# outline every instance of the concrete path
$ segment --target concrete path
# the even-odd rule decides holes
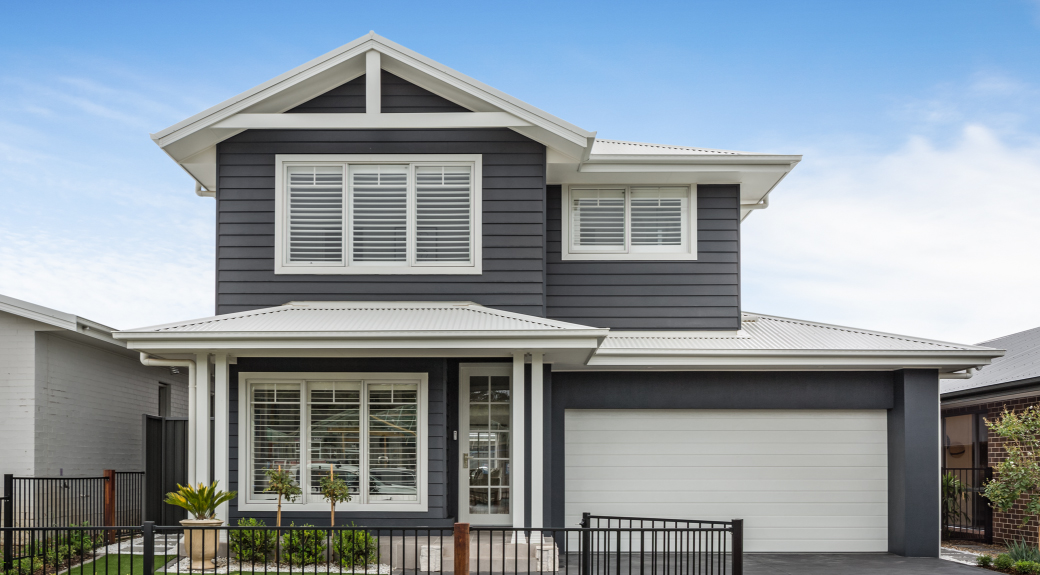
[[[887,554],[744,554],[745,575],[880,575],[984,575],[991,572],[983,569],[938,558],[908,558]]]

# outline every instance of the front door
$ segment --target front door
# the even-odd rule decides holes
[[[460,521],[480,525],[512,525],[510,504],[511,470],[512,399],[511,364],[462,365],[460,369],[460,419],[459,447],[460,459],[459,486],[459,509]]]

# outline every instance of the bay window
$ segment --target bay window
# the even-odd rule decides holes
[[[248,458],[241,462],[240,491],[247,495],[241,505],[248,507],[275,502],[275,495],[266,491],[268,470],[281,468],[293,474],[304,492],[296,504],[308,508],[323,508],[326,504],[320,494],[320,480],[331,474],[345,481],[351,490],[352,502],[343,505],[344,509],[399,508],[410,511],[425,508],[425,454],[426,374],[283,374],[241,374],[240,381],[241,421],[246,423],[241,434]]]
[[[696,195],[690,186],[572,186],[563,193],[563,259],[628,259],[655,260],[696,259]]]
[[[481,155],[277,155],[276,160],[276,274],[479,274],[481,270]]]

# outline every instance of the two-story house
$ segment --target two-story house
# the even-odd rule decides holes
[[[322,524],[328,509],[314,488],[331,469],[350,481],[356,496],[340,512],[360,524],[574,526],[582,513],[744,520],[748,551],[883,551],[936,557],[939,544],[938,375],[987,364],[999,351],[742,312],[740,285],[740,225],[751,212],[768,207],[768,196],[802,157],[607,140],[372,33],[153,135],[154,141],[196,180],[196,193],[217,201],[216,316],[118,332],[117,336],[150,358],[188,365],[193,375],[189,475],[197,481],[213,477],[239,493],[222,517],[272,517],[275,505],[264,472],[278,466],[295,472],[305,496],[284,507],[289,518]]]

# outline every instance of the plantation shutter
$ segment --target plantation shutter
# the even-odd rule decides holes
[[[351,208],[352,238],[351,254],[353,262],[405,262],[407,258],[408,189],[407,185],[408,167],[403,165],[350,166],[352,202]]]
[[[625,248],[625,191],[621,189],[582,189],[571,191],[571,226],[572,244],[575,248],[610,251],[621,250]]]
[[[321,479],[329,475],[331,468],[337,477],[347,483],[351,493],[358,494],[361,444],[361,382],[339,381],[324,382],[309,382],[308,387],[309,400],[310,494],[320,494]]]
[[[467,262],[471,260],[472,214],[471,210],[472,168],[468,166],[417,166],[416,171],[416,262],[421,263],[452,262]]]
[[[343,169],[338,166],[290,166],[288,170],[288,192],[289,210],[288,233],[288,262],[315,262],[334,263],[343,261]]]
[[[684,187],[642,187],[631,189],[631,246],[683,246],[683,231],[687,228],[687,205],[688,189]]]
[[[368,501],[418,501],[417,481],[418,465],[418,385],[401,383],[381,384],[368,384],[368,468],[369,478]]]
[[[297,481],[301,480],[299,474],[301,453],[300,446],[301,411],[299,384],[281,383],[256,383],[251,386],[250,407],[252,430],[251,452],[252,492],[255,498],[274,498],[273,494],[263,492],[267,485],[266,471],[281,466],[283,471],[295,472]]]

